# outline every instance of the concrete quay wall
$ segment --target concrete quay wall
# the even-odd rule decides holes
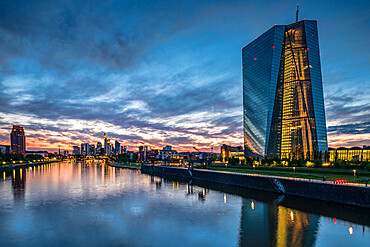
[[[312,181],[301,179],[294,179],[270,176],[246,174],[205,170],[197,169],[189,170],[182,167],[154,166],[143,164],[141,170],[144,173],[165,175],[212,182],[236,186],[265,191],[313,199],[330,202],[356,206],[370,208],[370,187],[355,186],[351,185],[332,184],[328,182]]]
[[[141,167],[141,171],[145,173],[150,173],[172,176],[173,176],[192,179],[188,169],[182,167],[178,167],[160,166],[154,166],[146,164],[143,164]]]

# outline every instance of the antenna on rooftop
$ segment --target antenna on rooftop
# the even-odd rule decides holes
[[[296,17],[296,22],[298,22],[298,18],[299,8],[299,4],[297,4]]]

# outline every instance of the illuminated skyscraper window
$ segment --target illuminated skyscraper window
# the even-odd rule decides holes
[[[287,25],[276,25],[242,49],[243,69],[243,104],[245,149],[247,156],[262,156],[267,155],[271,157],[290,158],[306,157],[320,151],[327,151],[327,137],[320,62],[317,26],[317,21],[306,20]]]

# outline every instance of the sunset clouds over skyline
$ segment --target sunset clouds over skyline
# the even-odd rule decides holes
[[[0,144],[9,144],[9,135],[13,124],[19,124],[25,128],[28,150],[57,150],[59,143],[62,149],[69,149],[84,142],[95,143],[102,140],[104,131],[111,140],[117,140],[133,150],[140,145],[148,145],[156,149],[170,144],[180,151],[191,150],[194,145],[208,152],[213,145],[216,151],[220,144],[243,145],[242,114],[241,48],[275,24],[287,24],[295,21],[295,1],[263,3],[259,1],[1,1],[0,6],[0,44],[1,48],[0,65]],[[321,56],[329,147],[370,145],[370,128],[369,35],[367,31],[370,23],[368,3],[356,4],[345,1],[301,1],[300,18],[318,19]]]

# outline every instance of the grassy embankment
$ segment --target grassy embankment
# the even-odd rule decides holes
[[[115,163],[115,165],[120,166],[124,168],[139,168],[141,167],[141,163]]]
[[[221,165],[213,165],[208,169],[212,170],[232,172],[254,174],[259,174],[263,175],[276,176],[298,178],[310,179],[323,181],[323,177],[325,177],[326,181],[345,180],[349,183],[365,183],[367,177],[369,179],[368,183],[370,186],[370,172],[366,170],[356,170],[356,175],[355,177],[353,169],[347,169],[325,168],[315,168],[295,167],[297,168],[289,167],[271,167],[257,166],[254,168],[251,166],[230,166],[226,167]]]

